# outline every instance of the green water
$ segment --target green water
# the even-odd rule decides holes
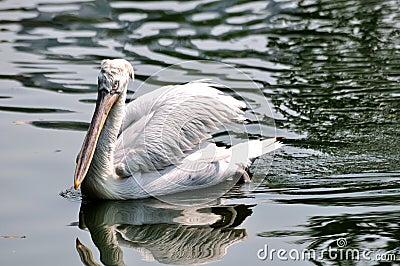
[[[80,257],[92,253],[95,263],[110,265],[194,264],[209,263],[217,265],[245,264],[250,265],[392,265],[400,262],[379,260],[376,255],[395,254],[399,260],[400,174],[400,1],[212,1],[154,1],[2,0],[0,4],[0,143],[1,189],[0,236],[15,236],[0,239],[0,265],[83,265]],[[285,136],[285,146],[273,155],[260,158],[253,169],[255,180],[263,180],[259,187],[236,186],[224,196],[207,205],[194,208],[169,205],[153,199],[139,201],[82,203],[78,193],[71,190],[75,160],[94,108],[97,74],[102,58],[127,58],[135,67],[136,80],[130,87],[130,99],[140,94],[136,89],[146,81],[146,91],[162,85],[202,78],[216,79],[230,86],[248,101],[262,121],[255,121],[253,112],[246,112],[251,121],[246,128],[252,136]],[[336,248],[336,255],[300,260],[278,258],[259,260],[257,253],[266,246],[270,249],[323,251]],[[340,252],[345,250],[370,251],[368,258],[340,257]],[[246,75],[237,75],[221,67],[213,68],[206,60],[234,66]],[[261,101],[272,107],[267,114],[258,109]],[[181,64],[167,72],[159,71],[173,64]],[[77,250],[75,244],[77,237],[85,247]],[[215,138],[223,143],[226,136],[222,133]],[[188,64],[181,63],[189,60],[203,60]],[[255,92],[255,85],[264,97]]]

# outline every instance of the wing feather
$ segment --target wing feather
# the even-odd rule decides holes
[[[126,168],[125,172],[135,172],[142,171],[146,172],[163,169],[168,166],[179,163],[187,154],[191,150],[203,140],[211,137],[210,132],[216,130],[222,125],[230,124],[234,121],[240,121],[244,120],[242,108],[246,108],[244,103],[218,90],[222,85],[205,80],[200,80],[180,85],[163,87],[150,93],[143,95],[127,105],[125,118],[121,129],[121,133],[117,141],[114,156],[116,164]]]

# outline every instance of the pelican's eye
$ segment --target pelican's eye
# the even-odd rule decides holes
[[[119,86],[119,81],[117,80],[115,81],[114,82],[112,88],[113,90],[117,90]]]

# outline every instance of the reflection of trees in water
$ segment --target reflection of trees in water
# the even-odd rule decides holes
[[[292,141],[299,149],[287,147],[283,152],[278,152],[274,159],[276,167],[271,168],[272,173],[284,177],[291,176],[321,176],[333,174],[359,173],[366,171],[388,171],[397,170],[400,162],[400,154],[397,150],[400,145],[399,131],[400,115],[399,81],[400,54],[398,50],[400,43],[400,1],[368,1],[354,0],[350,1],[316,0],[314,1],[299,1],[296,8],[291,7],[282,10],[270,20],[271,28],[267,33],[272,61],[289,67],[276,75],[277,84],[272,84],[271,98],[275,108],[283,117],[276,121],[276,126],[307,135],[305,139]],[[319,154],[313,150],[318,150],[324,153]]]
[[[135,61],[135,65],[143,64],[149,75],[174,62],[189,60],[208,59],[235,63],[237,67],[242,68],[261,83],[265,84],[276,78],[278,84],[273,86],[277,93],[272,94],[275,106],[286,118],[281,124],[296,131],[305,131],[317,137],[328,136],[334,133],[345,134],[339,130],[355,123],[361,128],[371,123],[387,124],[398,121],[399,115],[394,101],[389,101],[387,96],[397,88],[400,59],[398,51],[399,37],[400,4],[397,0],[381,1],[360,0],[342,1],[326,0],[298,1],[297,5],[292,1],[268,1],[261,7],[259,1],[252,10],[250,1],[180,3],[182,8],[161,5],[156,8],[153,3],[144,1],[140,4],[112,5],[107,0],[96,0],[89,3],[75,3],[73,11],[54,8],[48,11],[35,8],[25,10],[38,15],[37,17],[19,20],[18,39],[13,48],[22,53],[39,55],[40,59],[29,63],[33,70],[27,71],[26,62],[18,62],[20,72],[16,75],[6,75],[2,77],[15,80],[27,87],[70,93],[86,93],[95,91],[95,84],[75,80],[71,73],[78,71],[76,65],[98,66],[98,61],[106,57],[124,57]],[[193,17],[199,10],[217,14],[213,19],[195,21]],[[136,78],[143,81],[148,77],[138,67]],[[160,45],[160,39],[170,40],[170,45]],[[265,35],[267,39],[266,47],[259,47]],[[274,69],[274,64],[288,66],[283,69]],[[68,80],[51,77],[64,75]],[[66,68],[58,68],[61,62],[65,62]],[[43,37],[37,37],[38,32],[44,31]],[[47,34],[47,29],[52,29],[54,33]],[[237,11],[226,11],[232,8]]]
[[[142,201],[120,202],[82,203],[79,222],[81,228],[88,228],[93,241],[99,250],[101,261],[106,265],[124,265],[123,254],[121,246],[138,250],[145,260],[155,260],[168,264],[194,264],[207,263],[221,259],[226,253],[229,246],[247,237],[246,229],[236,229],[252,212],[248,205],[205,207],[184,207],[168,205],[155,200],[144,200]],[[77,244],[77,248],[81,258],[88,266],[95,261],[88,259],[91,252],[81,244]]]
[[[398,124],[400,116],[398,110],[400,100],[392,95],[398,91],[400,56],[398,51],[399,41],[400,2],[396,1],[341,1],[325,0],[323,1],[300,1],[297,8],[284,10],[275,18],[272,24],[273,28],[268,35],[269,45],[274,52],[275,62],[291,66],[290,69],[277,76],[276,95],[272,95],[275,107],[285,116],[280,125],[296,131],[306,131],[309,135],[309,139],[323,139],[335,141],[351,137],[361,141],[361,136],[376,134],[375,127],[385,127],[388,134],[394,134],[393,126]]]
[[[268,238],[271,237],[299,237],[298,244],[306,244],[305,249],[316,251],[317,255],[327,248],[348,250],[355,249],[359,250],[360,254],[359,258],[363,258],[361,253],[365,250],[371,250],[370,257],[373,258],[375,254],[383,254],[387,252],[391,254],[397,254],[397,259],[400,254],[399,244],[400,238],[400,223],[398,219],[400,211],[378,211],[358,214],[343,214],[335,216],[316,216],[309,218],[308,223],[293,230],[281,231],[273,231],[260,233],[259,236]],[[366,265],[366,261],[357,261],[356,258],[345,261],[338,259],[330,260],[327,255],[324,260],[314,262],[318,265]],[[336,240],[344,238],[346,241],[345,246],[341,247]],[[392,265],[395,261],[391,261],[388,265]],[[369,262],[371,266],[374,262]],[[335,254],[332,254],[333,259]]]

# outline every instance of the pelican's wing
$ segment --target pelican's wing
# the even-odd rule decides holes
[[[142,171],[146,172],[164,168],[179,162],[186,156],[185,152],[189,151],[203,140],[211,137],[210,132],[222,125],[230,124],[235,120],[240,121],[244,119],[241,108],[245,108],[245,104],[218,90],[215,88],[225,88],[221,85],[204,80],[200,80],[181,85],[164,87],[140,97],[127,105],[126,115],[122,127],[120,136],[117,141],[114,155],[115,163],[120,169],[121,174]]]

